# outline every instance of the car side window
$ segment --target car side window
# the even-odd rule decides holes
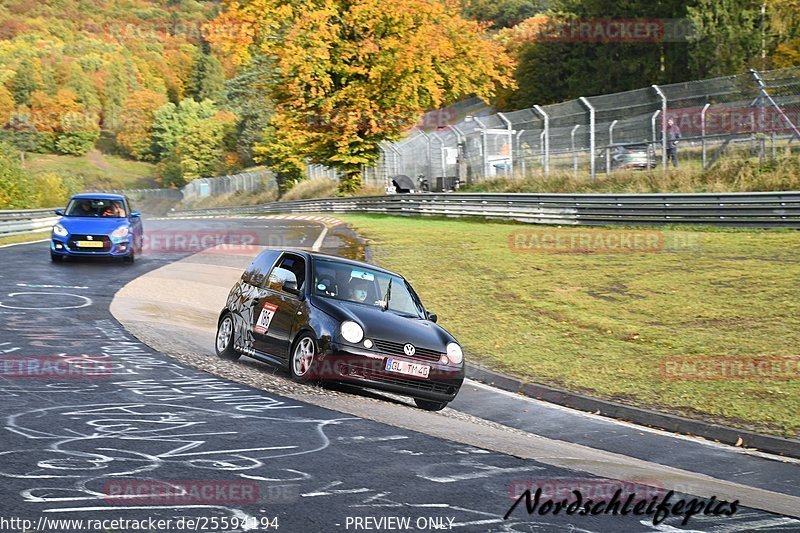
[[[269,272],[278,256],[278,251],[272,250],[265,250],[247,267],[242,276],[242,280],[249,284],[260,288],[264,286]]]
[[[296,291],[303,290],[305,278],[305,262],[302,257],[292,254],[285,254],[270,274],[268,282],[268,288],[280,292],[295,295]],[[288,287],[289,291],[284,290]]]

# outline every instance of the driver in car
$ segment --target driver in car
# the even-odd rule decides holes
[[[366,301],[368,292],[368,283],[366,280],[357,278],[352,278],[349,283],[348,292],[348,298],[352,301],[360,303],[364,303]]]

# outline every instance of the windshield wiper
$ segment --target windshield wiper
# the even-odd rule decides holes
[[[392,279],[391,277],[390,279],[384,299],[384,304],[383,311],[388,310],[389,306],[389,302],[391,297]]]

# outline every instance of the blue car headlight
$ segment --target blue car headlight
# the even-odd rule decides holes
[[[120,239],[124,238],[128,236],[130,232],[129,227],[125,226],[123,226],[116,229],[111,233],[111,237],[118,239]]]
[[[52,229],[53,235],[61,237],[65,237],[68,235],[68,231],[60,224],[55,224]]]

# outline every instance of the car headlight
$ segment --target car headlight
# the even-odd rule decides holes
[[[447,346],[447,356],[450,361],[454,364],[460,364],[463,360],[463,355],[462,348],[456,343],[449,343]]]
[[[129,229],[127,226],[123,226],[118,228],[111,233],[111,236],[117,238],[123,238],[129,235]]]
[[[60,224],[55,224],[52,230],[54,235],[62,237],[64,237],[68,235],[68,231]]]
[[[364,332],[361,326],[356,323],[352,321],[344,321],[341,326],[341,333],[343,338],[347,341],[351,343],[357,343],[361,341],[364,336]]]

